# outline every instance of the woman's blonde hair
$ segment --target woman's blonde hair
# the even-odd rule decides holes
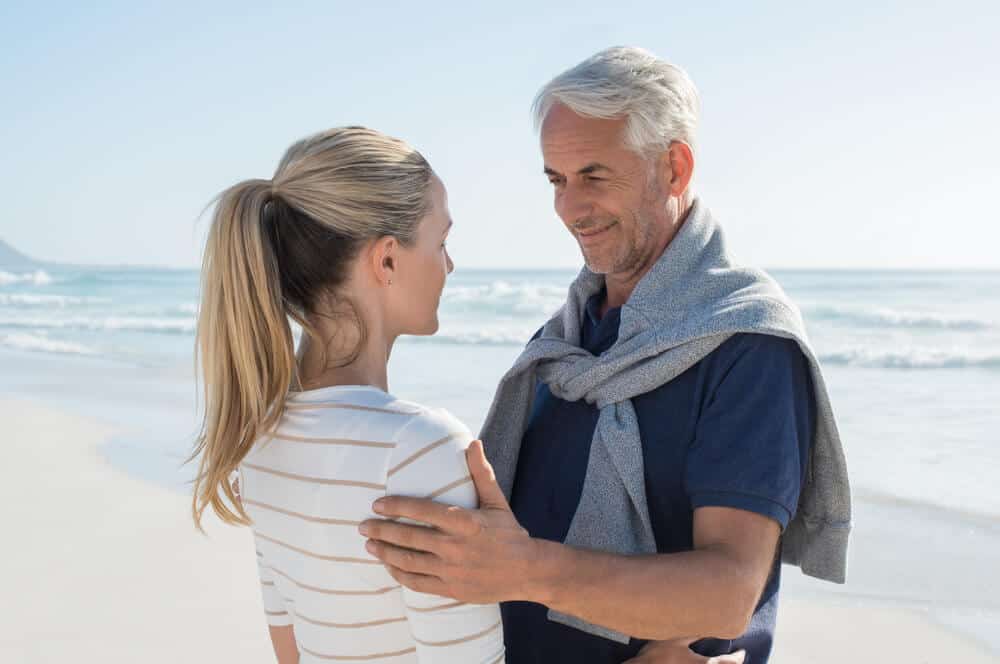
[[[425,158],[404,142],[363,127],[335,128],[296,142],[285,153],[272,180],[256,179],[240,182],[218,195],[203,259],[201,303],[197,326],[196,360],[203,376],[204,417],[190,461],[200,456],[193,492],[192,515],[199,530],[204,510],[210,506],[224,522],[245,525],[250,522],[228,479],[261,435],[273,430],[283,413],[286,395],[299,382],[290,319],[301,325],[304,334],[316,335],[307,318],[321,300],[333,296],[347,277],[349,266],[367,240],[391,235],[407,246],[413,243],[418,223],[429,209],[428,189],[433,173]]]

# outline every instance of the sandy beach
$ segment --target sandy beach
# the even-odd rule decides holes
[[[0,491],[6,535],[3,558],[8,577],[4,582],[6,601],[0,603],[0,661],[11,664],[41,664],[79,662],[129,663],[232,662],[259,664],[274,661],[260,609],[252,542],[248,530],[225,527],[210,517],[207,521],[208,538],[195,531],[183,496],[131,478],[110,467],[98,454],[97,445],[114,431],[107,425],[22,400],[1,400],[0,421],[5,422],[7,459],[0,471]]]
[[[770,660],[771,664],[901,662],[909,664],[996,663],[999,659],[982,646],[962,636],[952,633],[938,625],[924,613],[914,610],[877,608],[850,602],[841,603],[819,602],[785,597],[779,614],[774,651]]]
[[[98,445],[115,431],[113,426],[31,400],[1,398],[0,418],[5,424],[7,458],[0,483],[7,537],[3,566],[9,573],[0,618],[5,626],[0,639],[0,661],[21,664],[80,662],[126,663],[233,662],[252,664],[274,662],[261,612],[249,531],[223,526],[211,517],[207,521],[208,538],[194,531],[183,494],[132,478],[108,465],[98,451]],[[874,606],[846,596],[832,599],[799,597],[794,590],[783,600],[773,662],[777,664],[891,661],[976,664],[1000,661],[982,646],[943,627],[920,611]]]

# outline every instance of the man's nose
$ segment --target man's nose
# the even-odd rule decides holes
[[[555,202],[555,210],[566,225],[572,224],[579,219],[592,216],[593,210],[593,206],[592,201],[577,188],[567,185],[557,196]]]

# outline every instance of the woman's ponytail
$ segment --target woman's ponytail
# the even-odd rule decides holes
[[[295,374],[294,342],[282,295],[279,266],[264,223],[273,223],[265,209],[275,197],[270,180],[247,180],[220,194],[209,233],[202,267],[202,298],[197,327],[196,359],[203,375],[204,419],[191,459],[200,456],[198,473],[194,481],[192,512],[199,529],[204,511],[210,505],[224,522],[245,524],[249,521],[228,480],[260,434],[275,427]]]

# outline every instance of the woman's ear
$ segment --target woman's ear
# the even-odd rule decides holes
[[[386,286],[391,284],[397,267],[399,242],[393,236],[384,236],[373,243],[370,256],[371,266],[377,282],[381,285]]]

